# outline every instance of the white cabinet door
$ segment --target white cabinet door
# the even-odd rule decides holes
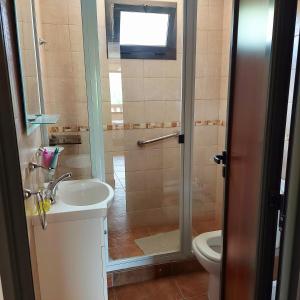
[[[107,290],[105,267],[102,258],[104,255],[103,241],[101,241],[101,236],[103,239],[103,221],[99,219],[91,219],[57,223],[50,223],[46,231],[39,227],[35,227],[35,234],[38,268],[42,300],[103,300],[103,295],[107,295]]]

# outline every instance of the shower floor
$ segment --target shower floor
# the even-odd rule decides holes
[[[161,233],[168,233],[180,229],[178,224],[155,226],[132,227],[130,223],[126,209],[126,192],[125,169],[125,165],[124,156],[120,155],[113,157],[115,188],[115,198],[108,212],[108,225],[109,231],[108,238],[109,256],[111,260],[114,260],[146,255],[134,240],[152,236]],[[220,229],[220,224],[213,219],[205,220],[193,218],[193,237],[204,232]],[[163,252],[174,251],[174,243],[170,243],[170,247],[168,250],[168,245],[164,245],[164,249]]]

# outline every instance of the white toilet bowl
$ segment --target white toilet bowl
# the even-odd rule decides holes
[[[193,239],[192,246],[193,252],[200,263],[206,270],[209,274],[209,279],[208,296],[209,300],[219,300],[220,280],[221,261],[222,243],[222,230],[207,232],[199,235]]]

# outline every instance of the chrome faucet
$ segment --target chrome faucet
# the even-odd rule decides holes
[[[69,172],[62,175],[58,178],[52,181],[51,180],[45,190],[45,197],[46,199],[50,199],[51,203],[52,204],[56,203],[56,193],[58,185],[60,182],[65,180],[66,179],[71,177],[72,175],[73,174]]]

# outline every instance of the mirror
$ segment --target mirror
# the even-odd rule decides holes
[[[15,0],[15,7],[17,27],[19,53],[21,69],[23,94],[24,109],[26,124],[27,134],[29,134],[41,124],[49,124],[56,123],[58,116],[47,116],[42,114],[42,88],[40,82],[39,60],[38,45],[38,41],[36,31],[36,25],[34,5],[34,0]]]

